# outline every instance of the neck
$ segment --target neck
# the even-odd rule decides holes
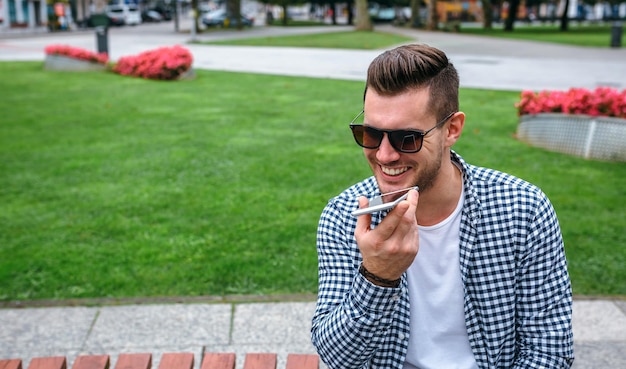
[[[453,212],[457,205],[461,194],[463,185],[461,172],[459,168],[448,159],[443,164],[435,184],[426,191],[420,193],[416,216],[419,225],[426,226],[434,225],[444,220]]]

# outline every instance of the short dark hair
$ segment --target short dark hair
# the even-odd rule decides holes
[[[429,88],[429,104],[431,111],[438,119],[443,119],[446,115],[459,110],[458,92],[459,86],[459,78],[456,70],[443,51],[425,44],[409,44],[385,51],[372,61],[367,72],[367,79],[364,94],[364,99],[369,87],[382,96],[391,96],[406,92],[412,89]]]

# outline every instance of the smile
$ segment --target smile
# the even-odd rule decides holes
[[[397,176],[404,173],[405,172],[409,169],[408,167],[392,168],[383,166],[379,167],[381,168],[382,172],[386,174],[387,175],[393,176]]]

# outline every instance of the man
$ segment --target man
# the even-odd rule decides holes
[[[454,368],[569,368],[573,360],[571,320],[572,297],[561,232],[554,210],[548,199],[537,187],[505,173],[468,164],[450,148],[461,137],[466,115],[458,109],[458,73],[442,51],[425,45],[406,45],[383,53],[372,62],[368,70],[363,112],[350,124],[355,140],[361,146],[374,174],[329,201],[320,218],[317,236],[319,267],[319,287],[317,307],[312,323],[312,340],[323,361],[332,369],[367,368],[401,369]],[[368,206],[368,199],[384,193],[399,192],[383,198],[388,202],[407,192],[400,190],[415,186],[420,190],[408,190],[408,197],[393,209],[354,217],[352,211]]]

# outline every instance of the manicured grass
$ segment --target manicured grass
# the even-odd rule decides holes
[[[361,107],[363,86],[360,82],[288,77],[197,70],[195,81],[161,82],[125,77],[109,73],[68,73],[44,71],[41,62],[1,62],[0,75],[6,93],[0,101],[0,287],[0,300],[59,299],[90,297],[135,297],[251,294],[316,293],[317,284],[315,235],[318,217],[327,200],[346,187],[371,174],[360,150],[354,143],[346,124]],[[517,122],[514,106],[519,93],[462,89],[461,104],[468,117],[465,133],[456,149],[469,162],[510,172],[538,184],[552,199],[562,225],[574,288],[576,294],[626,295],[626,255],[624,230],[626,165],[585,160],[529,147],[513,139]]]
[[[215,41],[201,42],[207,44],[237,45],[256,46],[304,47],[340,48],[347,49],[375,49],[386,48],[392,45],[404,43],[414,39],[407,37],[390,33],[375,31],[371,32],[367,31],[341,31],[339,32],[319,33],[313,34],[249,38]]]
[[[564,32],[560,31],[560,23],[556,22],[551,25],[532,25],[526,26],[522,25],[516,26],[512,32],[505,32],[502,25],[496,25],[491,29],[465,27],[461,29],[461,33],[505,38],[511,39],[526,40],[579,46],[602,47],[610,48],[611,38],[611,23],[587,25],[589,24],[582,24],[572,21],[569,25],[568,31]],[[626,27],[622,27],[622,35],[623,45],[626,46]]]

